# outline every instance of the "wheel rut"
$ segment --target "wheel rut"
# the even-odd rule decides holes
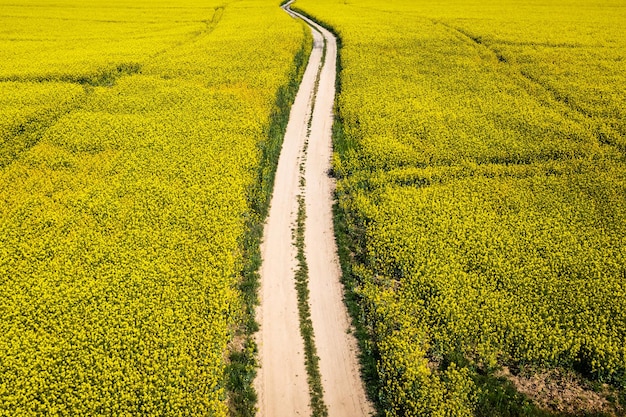
[[[335,98],[337,43],[333,34],[318,24],[290,9],[291,1],[282,8],[293,17],[301,19],[311,28],[314,45],[300,86],[292,107],[278,164],[269,214],[264,230],[264,241],[261,249],[263,260],[261,268],[260,306],[256,313],[261,328],[257,335],[260,366],[255,385],[259,398],[258,415],[262,417],[312,416],[311,391],[305,363],[306,357],[300,326],[296,277],[298,249],[294,239],[299,209],[306,212],[304,223],[304,251],[308,272],[309,307],[325,407],[330,417],[370,416],[374,411],[366,396],[360,374],[356,341],[351,333],[350,319],[343,301],[343,290],[332,216],[334,183],[328,174],[331,169],[333,109]]]

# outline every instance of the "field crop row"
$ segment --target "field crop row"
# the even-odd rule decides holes
[[[620,30],[626,25],[626,8],[619,4],[557,0],[532,5],[516,1],[467,2],[298,0],[298,7],[334,28],[342,38],[341,77],[334,168],[338,181],[338,205],[353,251],[349,261],[351,291],[358,297],[359,314],[369,334],[363,345],[374,361],[379,385],[375,394],[386,416],[532,415],[542,412],[518,394],[510,394],[510,382],[496,376],[510,371],[517,375],[565,372],[587,381],[606,382],[623,395],[626,385],[626,192],[625,138],[626,68],[623,58],[626,44]],[[607,400],[599,409],[577,408],[557,393],[552,399],[552,410],[575,412],[614,412],[620,407]]]
[[[228,346],[245,319],[245,297],[240,288],[248,227],[259,221],[260,182],[271,171],[268,140],[278,92],[294,75],[294,58],[307,42],[303,28],[285,15],[274,3],[265,1],[205,2],[190,0],[171,6],[171,2],[81,2],[0,4],[0,68],[0,220],[0,415],[22,416],[227,415]]]

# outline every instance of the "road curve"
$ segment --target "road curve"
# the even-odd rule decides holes
[[[298,207],[300,164],[304,162],[306,184],[304,188],[304,198],[307,216],[305,227],[305,254],[309,268],[310,306],[324,394],[324,398],[330,417],[354,417],[371,415],[373,410],[366,397],[359,371],[356,342],[349,332],[350,322],[343,300],[343,290],[340,280],[341,275],[334,236],[332,212],[334,183],[328,175],[332,150],[332,132],[336,69],[337,46],[335,37],[328,31],[309,19],[290,10],[291,1],[282,8],[293,17],[302,19],[311,27],[314,44],[301,84],[292,107],[278,164],[269,214],[265,225],[262,252],[260,302],[256,317],[261,325],[257,337],[260,366],[255,385],[259,398],[258,416],[265,417],[311,416],[310,398],[305,367],[303,342],[300,334],[295,277],[297,251],[293,239]],[[308,149],[305,157],[304,148],[308,138]]]
[[[314,46],[299,89],[292,106],[278,163],[268,217],[264,227],[264,236],[261,248],[262,260],[260,271],[260,305],[256,312],[260,327],[256,338],[258,347],[260,367],[255,383],[259,403],[258,417],[290,417],[311,415],[309,390],[305,365],[303,341],[300,334],[295,275],[297,250],[294,244],[292,231],[295,227],[297,216],[299,188],[299,170],[311,112],[316,80],[323,52],[323,40],[319,34],[314,40]]]
[[[311,126],[305,170],[305,198],[307,218],[305,224],[305,251],[309,272],[310,306],[324,394],[324,400],[328,408],[329,417],[366,416],[373,414],[373,408],[367,399],[360,374],[357,343],[352,334],[350,320],[343,298],[343,288],[335,238],[332,209],[335,183],[328,173],[331,169],[333,112],[335,97],[337,50],[336,38],[331,32],[306,17],[300,16],[313,30],[321,33],[326,42],[325,62],[319,76],[319,83]]]

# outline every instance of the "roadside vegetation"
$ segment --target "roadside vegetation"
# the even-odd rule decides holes
[[[356,300],[355,316],[364,330],[361,336],[366,362],[374,363],[374,395],[383,416],[540,415],[623,415],[626,386],[626,106],[626,41],[621,32],[626,23],[626,8],[616,3],[557,0],[531,4],[512,0],[480,2],[298,0],[297,7],[335,30],[341,38],[341,90],[337,104],[334,170],[337,180],[339,228],[345,233],[343,262],[350,299]]]
[[[56,415],[212,415],[253,415],[255,398],[252,388],[255,346],[247,335],[256,329],[250,313],[256,300],[256,272],[261,225],[267,208],[274,168],[282,139],[281,134],[311,40],[303,25],[288,17],[275,2],[261,0],[157,2],[98,1],[78,2],[70,0],[59,3],[32,1],[22,4],[0,1],[0,241],[0,414],[13,416]]]

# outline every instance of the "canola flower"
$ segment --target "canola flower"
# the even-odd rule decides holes
[[[364,345],[375,359],[379,382],[377,396],[386,416],[440,416],[491,415],[482,408],[490,392],[480,382],[501,367],[575,369],[591,380],[607,382],[623,392],[626,387],[626,168],[624,161],[626,74],[623,58],[626,43],[620,31],[626,24],[626,10],[595,1],[557,0],[532,5],[511,1],[461,1],[298,0],[297,6],[334,29],[341,37],[341,92],[336,106],[342,129],[335,137],[334,170],[338,177],[338,203],[353,247],[350,262],[353,288],[369,338]]]
[[[53,5],[41,2],[2,4],[0,55],[1,154],[0,187],[0,416],[101,416],[128,415],[225,416],[228,411],[226,386],[227,347],[242,319],[243,295],[238,286],[245,261],[242,257],[247,221],[253,213],[249,193],[255,187],[278,89],[288,83],[295,56],[306,40],[302,26],[289,18],[271,1],[253,0],[222,2],[134,2],[68,1]]]

